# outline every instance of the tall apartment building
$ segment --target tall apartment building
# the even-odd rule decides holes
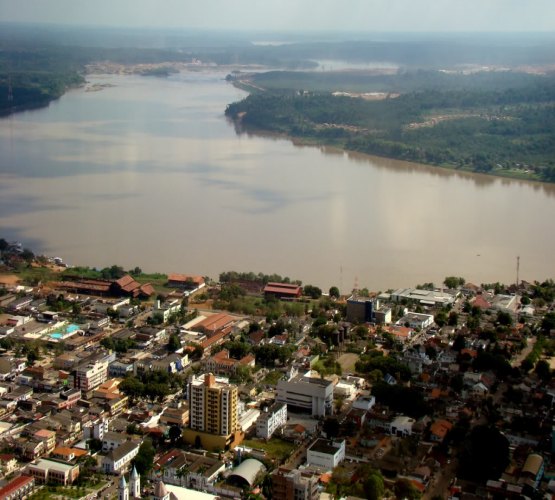
[[[96,388],[106,381],[108,376],[108,367],[109,363],[106,359],[92,363],[88,363],[78,366],[73,373],[73,383],[74,387],[79,389],[83,392],[87,392]]]
[[[192,377],[188,385],[189,403],[189,427],[185,432],[184,437],[192,444],[198,445],[197,436],[200,441],[201,446],[205,448],[228,448],[233,446],[239,429],[238,420],[238,388],[234,386],[217,379],[213,374],[209,373],[196,377]]]

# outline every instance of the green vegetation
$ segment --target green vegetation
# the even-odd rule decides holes
[[[254,439],[245,439],[242,444],[247,447],[261,449],[265,451],[270,459],[281,462],[289,457],[295,448],[295,444],[276,438],[272,438],[271,440],[265,441]]]
[[[34,493],[29,498],[29,500],[53,500],[61,498],[72,498],[79,499],[91,494],[95,491],[101,490],[108,482],[93,478],[91,478],[82,484],[71,486],[66,486],[46,485]]]
[[[555,120],[555,76],[536,77],[507,73],[507,84],[495,90],[489,85],[464,86],[450,90],[435,85],[383,100],[372,100],[312,91],[295,92],[290,90],[275,92],[256,92],[242,101],[228,105],[226,113],[247,130],[267,130],[318,143],[324,143],[355,151],[469,171],[546,181],[555,181],[555,131],[551,125]]]

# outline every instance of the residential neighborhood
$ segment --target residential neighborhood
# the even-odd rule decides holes
[[[555,491],[555,434],[553,430],[555,331],[555,282],[473,284],[454,276],[442,283],[376,292],[363,288],[346,292],[333,286],[328,292],[275,275],[227,272],[215,280],[180,269],[169,275],[147,275],[140,270],[72,268],[24,253],[19,245],[2,242],[0,287],[0,499],[29,498],[180,498],[323,499],[389,498],[462,499],[485,498],[551,498]]]

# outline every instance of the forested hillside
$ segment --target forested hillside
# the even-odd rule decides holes
[[[329,92],[293,91],[256,92],[240,102],[231,104],[225,112],[243,128],[266,130],[338,146],[355,151],[467,170],[549,181],[555,181],[555,77],[549,76],[513,75],[507,72],[507,81],[494,91],[490,83],[482,89],[475,85],[467,85],[459,90],[421,90],[379,100],[373,100],[342,95],[333,95]]]

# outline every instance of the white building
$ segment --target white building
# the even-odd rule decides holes
[[[349,383],[345,381],[340,381],[335,385],[334,390],[334,397],[342,397],[348,399],[354,398],[357,392],[357,389],[354,383]]]
[[[108,376],[108,370],[109,360],[101,360],[93,363],[87,363],[76,368],[73,374],[73,384],[75,388],[79,388],[83,392],[87,392],[96,388],[106,381]]]
[[[400,302],[404,299],[409,300],[416,301],[424,305],[443,305],[452,304],[455,302],[456,296],[449,293],[432,290],[425,290],[409,288],[404,289],[399,289],[393,292],[390,297],[392,301]]]
[[[406,326],[410,328],[424,330],[429,327],[434,323],[434,316],[432,315],[413,312],[408,312],[396,322],[397,325]]]
[[[102,459],[102,471],[106,474],[117,474],[124,470],[134,457],[138,454],[139,449],[141,442],[127,441],[111,451]]]
[[[408,436],[412,434],[412,431],[415,420],[407,416],[398,416],[389,424],[389,434],[397,436]]]
[[[287,423],[287,405],[284,403],[280,403],[276,402],[265,411],[262,412],[257,421],[256,426],[256,436],[265,439],[270,438],[276,430]]]
[[[375,397],[373,396],[364,396],[359,398],[357,398],[354,402],[353,401],[352,408],[359,409],[366,411],[370,410],[375,404]]]
[[[277,394],[276,401],[287,404],[288,410],[295,409],[302,411],[307,411],[314,416],[323,416],[331,414],[333,401],[333,383],[323,379],[311,377],[306,376],[298,376],[289,380],[279,380],[277,386]]]
[[[307,462],[309,465],[313,465],[321,467],[327,470],[331,470],[344,460],[345,456],[345,440],[339,441],[331,441],[323,439],[319,439],[309,447],[307,451]]]

